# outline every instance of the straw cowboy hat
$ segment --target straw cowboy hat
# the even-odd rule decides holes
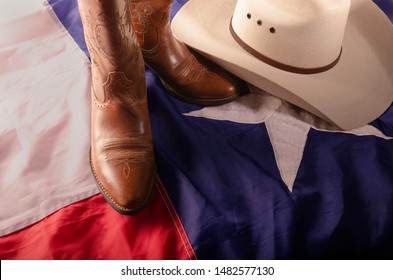
[[[379,117],[391,104],[393,99],[393,26],[381,10],[370,0],[193,0],[189,0],[176,15],[172,22],[172,30],[177,38],[232,73],[253,85],[290,102],[344,129],[352,129],[368,123]]]

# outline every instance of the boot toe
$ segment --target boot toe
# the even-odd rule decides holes
[[[122,208],[131,213],[129,214],[137,213],[145,208],[151,197],[154,189],[156,176],[155,167],[149,168],[146,167],[144,170],[138,170],[137,174],[140,175],[134,179],[125,182],[121,182],[119,189],[116,193],[117,193],[115,199]]]
[[[152,195],[154,189],[155,183],[155,174],[156,173],[152,174],[147,182],[128,182],[124,185],[108,186],[112,191],[107,190],[107,195],[110,201],[111,206],[117,211],[122,214],[130,215],[139,213],[146,207]]]
[[[154,161],[151,161],[151,163],[127,168],[101,163],[97,169],[91,161],[91,169],[93,173],[95,181],[102,195],[112,208],[121,214],[128,215],[136,214],[142,211],[147,205],[151,198],[155,188],[156,176]]]

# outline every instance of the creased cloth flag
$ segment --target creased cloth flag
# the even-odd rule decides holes
[[[353,258],[358,259],[393,258],[393,107],[389,108],[380,118],[366,126],[349,131],[342,131],[287,103],[253,87],[250,93],[229,104],[206,108],[181,102],[168,95],[157,76],[147,68],[148,100],[159,179],[153,200],[144,213],[129,218],[114,212],[98,193],[90,172],[88,160],[90,128],[90,65],[76,0],[23,1],[17,0],[0,2],[0,237],[0,259],[300,259]],[[393,0],[375,1],[393,20]],[[172,6],[172,17],[186,1],[178,0]]]

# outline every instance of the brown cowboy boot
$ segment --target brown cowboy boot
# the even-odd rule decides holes
[[[151,131],[147,103],[145,76],[143,59],[132,28],[125,0],[108,1],[86,0],[78,0],[79,8],[83,23],[84,33],[92,63],[92,125],[90,165],[96,182],[100,191],[109,204],[117,211],[122,214],[134,214],[140,212],[147,204],[154,190],[156,176]]]
[[[132,18],[132,23],[136,32],[137,38],[142,50],[145,63],[158,75],[169,92],[175,97],[186,102],[205,106],[222,104],[227,103],[233,100],[245,91],[244,84],[231,76],[222,69],[198,55],[191,52],[185,45],[174,38],[170,25],[170,11],[172,0],[128,0]]]

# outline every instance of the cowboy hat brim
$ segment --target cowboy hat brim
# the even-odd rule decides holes
[[[371,0],[352,0],[342,47],[342,53],[339,62],[332,68],[324,72],[313,74],[298,74],[276,68],[258,59],[242,48],[235,40],[230,32],[230,22],[237,0],[190,0],[181,8],[172,21],[172,29],[175,37],[197,51],[235,75],[253,85],[292,103],[333,123],[344,129],[352,129],[366,124],[378,118],[391,104],[393,100],[393,26],[383,12]]]

